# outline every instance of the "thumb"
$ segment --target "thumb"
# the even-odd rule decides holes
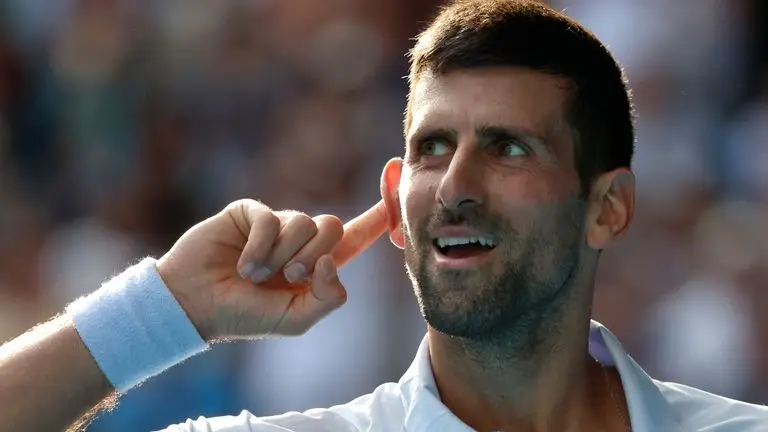
[[[311,282],[311,289],[303,293],[294,303],[297,310],[295,310],[296,322],[302,331],[306,331],[323,318],[343,305],[347,299],[347,292],[339,279],[335,262],[331,255],[323,255],[316,263]]]

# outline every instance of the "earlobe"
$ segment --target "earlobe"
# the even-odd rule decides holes
[[[405,245],[401,216],[401,208],[399,194],[399,188],[402,171],[402,158],[393,158],[388,161],[383,170],[380,184],[381,194],[387,208],[389,236],[392,243],[398,248],[403,249]]]
[[[601,250],[611,245],[617,238],[625,233],[629,227],[634,214],[635,198],[635,182],[633,173],[624,167],[604,174],[593,183],[593,194],[589,206],[589,211],[587,223],[587,242],[590,247],[596,250]]]

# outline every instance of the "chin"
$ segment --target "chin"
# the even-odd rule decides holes
[[[484,272],[480,272],[479,269],[472,269],[452,270],[438,269],[433,267],[429,272],[429,285],[434,291],[442,293],[459,292],[468,292],[474,288],[480,288],[482,285],[482,277]]]
[[[441,312],[428,310],[424,310],[424,316],[426,321],[432,329],[438,332],[452,337],[470,340],[480,340],[487,339],[493,335],[497,326],[495,323],[484,320],[479,320],[472,317],[470,310],[463,314],[448,314]]]
[[[420,290],[416,293],[422,314],[430,327],[441,333],[456,337],[472,339],[485,337],[497,327],[501,319],[503,305],[497,303],[486,293],[482,292],[482,285],[469,281],[467,275],[451,276],[451,283],[444,283],[444,278],[438,278],[430,283],[430,287],[426,291]]]

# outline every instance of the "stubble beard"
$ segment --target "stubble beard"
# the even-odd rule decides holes
[[[405,263],[421,312],[430,327],[439,332],[463,341],[479,350],[492,347],[496,354],[530,359],[558,332],[564,311],[573,295],[573,280],[578,269],[583,215],[583,208],[565,208],[553,219],[560,230],[539,226],[524,240],[511,224],[498,217],[490,216],[502,241],[492,253],[496,254],[495,260],[504,259],[501,272],[493,272],[492,262],[474,269],[458,270],[438,270],[430,265],[434,263],[432,246],[428,238],[430,221],[424,221],[416,227],[416,235],[406,232]],[[497,361],[512,360],[506,357]]]

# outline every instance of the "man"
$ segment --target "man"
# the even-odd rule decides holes
[[[622,73],[607,50],[582,26],[542,5],[531,1],[476,0],[457,2],[446,8],[420,37],[412,53],[404,159],[392,159],[384,168],[381,184],[382,202],[343,227],[338,218],[272,210],[253,200],[242,200],[192,228],[159,260],[146,259],[69,307],[66,313],[4,346],[0,359],[0,408],[4,426],[11,430],[56,430],[68,424],[112,394],[120,393],[222,339],[299,335],[344,302],[346,294],[335,271],[388,230],[393,243],[404,250],[405,262],[429,330],[412,365],[399,382],[386,384],[346,405],[262,418],[243,412],[239,416],[192,420],[168,429],[174,431],[509,430],[514,431],[755,431],[768,429],[768,408],[730,400],[681,385],[658,382],[648,377],[607,330],[589,318],[599,252],[628,229],[634,210],[634,178],[629,168],[634,144],[631,106]]]

